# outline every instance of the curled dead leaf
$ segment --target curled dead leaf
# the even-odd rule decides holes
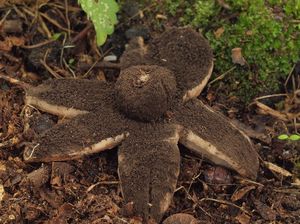
[[[251,185],[250,186],[246,186],[242,188],[237,190],[238,191],[235,191],[231,197],[231,201],[235,202],[235,201],[239,200],[245,196],[248,192],[256,188],[255,186]]]
[[[233,48],[232,51],[232,56],[231,54],[232,60],[232,61],[234,64],[238,64],[242,65],[242,66],[246,64],[246,60],[244,58],[242,54],[242,49],[240,48]]]
[[[11,51],[12,47],[15,46],[20,46],[24,45],[25,41],[26,40],[22,37],[19,37],[9,36],[7,37],[6,37],[4,41],[0,41],[0,50],[7,51]]]
[[[218,39],[221,37],[225,30],[223,27],[218,28],[215,32],[214,30],[214,34],[217,40]]]
[[[236,221],[237,219],[238,223],[243,224],[249,224],[251,220],[251,217],[248,215],[244,213],[240,213],[242,214],[237,215],[235,218]]]

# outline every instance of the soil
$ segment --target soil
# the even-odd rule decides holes
[[[146,121],[151,121],[158,120],[172,105],[175,97],[176,89],[176,83],[175,78],[172,72],[166,68],[153,65],[154,66],[135,66],[122,70],[116,84],[116,100],[118,103],[120,108],[128,117],[135,118]]]
[[[140,217],[132,217],[132,205],[124,205],[118,174],[118,150],[111,150],[73,161],[45,163],[38,162],[28,164],[23,161],[23,152],[36,134],[47,133],[60,141],[54,143],[53,138],[46,137],[44,141],[45,145],[50,143],[69,146],[80,143],[86,144],[97,139],[92,133],[117,134],[125,127],[131,130],[131,138],[126,141],[128,151],[119,150],[120,154],[139,153],[134,136],[145,142],[152,139],[160,139],[173,134],[166,132],[158,132],[150,138],[140,135],[141,126],[137,126],[135,121],[119,125],[124,120],[122,114],[116,112],[118,107],[100,107],[107,112],[79,117],[69,123],[65,120],[24,105],[24,91],[19,87],[0,79],[0,223],[106,223],[121,224],[128,223],[141,224]],[[87,86],[98,86],[98,80],[106,80],[113,86],[119,75],[119,71],[92,65],[108,54],[112,54],[120,58],[128,41],[125,36],[126,31],[133,27],[141,24],[148,28],[150,33],[149,45],[141,50],[135,45],[128,54],[133,54],[137,63],[141,60],[148,65],[155,63],[166,66],[175,73],[179,90],[194,86],[193,81],[185,86],[178,71],[195,70],[201,71],[201,66],[196,69],[198,55],[184,50],[186,46],[203,47],[209,57],[207,63],[212,60],[212,53],[202,38],[191,35],[187,41],[179,41],[171,35],[174,31],[170,26],[177,24],[178,18],[157,19],[155,9],[150,5],[140,9],[144,13],[134,13],[134,16],[119,15],[119,24],[114,33],[101,48],[96,47],[95,34],[88,21],[75,1],[68,1],[66,6],[64,1],[51,0],[41,3],[30,1],[0,1],[0,9],[1,23],[7,20],[23,25],[6,31],[0,25],[0,72],[36,86],[47,79],[56,80],[57,77],[69,79],[75,76],[79,79],[85,78],[91,80]],[[162,220],[173,214],[180,213],[191,214],[201,223],[221,224],[226,223],[248,224],[253,223],[299,223],[300,211],[300,193],[296,178],[299,177],[299,142],[279,141],[276,136],[287,132],[294,133],[297,129],[292,122],[284,122],[265,114],[258,114],[254,107],[246,107],[226,89],[227,83],[220,80],[201,94],[201,100],[232,119],[244,124],[245,128],[260,156],[261,161],[256,182],[241,178],[232,171],[218,166],[190,152],[180,144],[180,173],[173,199]],[[99,99],[95,97],[102,89],[83,87],[75,83],[72,91],[62,88],[58,91],[66,92],[69,100],[50,97],[54,85],[47,89],[50,100],[81,109],[88,108],[93,111],[99,104]],[[293,176],[286,176],[265,166],[264,161],[274,164],[290,172]],[[167,147],[166,151],[159,152],[176,154],[173,158],[178,157],[172,145],[163,145],[153,144],[154,154],[158,148]],[[165,187],[174,172],[167,171],[168,175],[157,180],[157,184]],[[55,42],[55,46],[51,44],[44,44],[42,40],[48,40],[60,33],[64,33]],[[165,163],[171,162],[162,159],[160,163],[153,163],[159,170],[166,169]],[[74,93],[78,91],[83,94],[88,94],[89,102],[87,103]],[[72,131],[61,136],[59,130],[65,124]],[[152,39],[166,29],[170,29],[163,39]],[[174,111],[167,111],[165,122],[174,119]],[[285,102],[266,100],[274,107]],[[153,179],[151,175],[144,178],[147,187]],[[148,172],[148,167],[144,167],[137,181],[141,181],[144,172]],[[154,157],[150,155],[144,159],[146,164],[150,164]],[[162,61],[170,53],[172,64]],[[199,127],[187,122],[191,129],[197,131]],[[186,53],[178,57],[178,49]],[[154,194],[154,200],[159,200],[159,194]],[[148,123],[145,129],[151,129],[151,123]],[[127,189],[129,197],[134,193]],[[186,112],[196,119],[191,111]],[[50,85],[56,81],[45,81]],[[44,58],[47,67],[41,63]],[[200,81],[195,76],[195,84]],[[157,213],[146,208],[145,211]],[[133,8],[128,0],[129,9]],[[59,124],[52,130],[53,124]],[[50,149],[54,151],[60,151],[56,148]],[[175,167],[176,161],[170,165]],[[162,184],[161,179],[167,179]],[[79,137],[85,140],[80,142]],[[51,51],[50,57],[46,56]]]

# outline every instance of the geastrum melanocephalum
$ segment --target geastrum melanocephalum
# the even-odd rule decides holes
[[[133,202],[133,209],[135,214],[142,216],[145,220],[152,219],[159,223],[171,202],[180,169],[180,155],[178,147],[178,142],[195,152],[202,155],[217,164],[233,169],[241,175],[252,179],[256,178],[258,167],[258,159],[257,154],[248,137],[240,131],[225,117],[202,103],[197,97],[205,86],[212,72],[213,66],[213,55],[208,43],[201,35],[189,28],[173,28],[154,39],[146,46],[142,44],[137,45],[131,44],[121,57],[121,70],[117,83],[110,83],[92,80],[77,80],[73,79],[53,80],[48,81],[36,87],[29,88],[26,93],[26,103],[34,106],[46,112],[71,119],[57,125],[43,133],[33,142],[32,146],[25,149],[24,156],[25,161],[32,162],[41,161],[45,162],[75,159],[90,154],[99,152],[120,145],[118,149],[118,170],[122,192],[125,202]]]

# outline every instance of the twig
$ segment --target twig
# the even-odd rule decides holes
[[[27,89],[31,88],[31,84],[30,86],[29,84],[24,82],[10,77],[2,73],[0,73],[0,78],[1,78],[11,83],[12,84],[18,85],[22,87],[23,89]]]
[[[285,96],[286,97],[289,95],[287,94],[274,94],[270,95],[267,95],[255,98],[254,101],[261,100],[261,99],[265,99],[275,97]]]
[[[66,20],[68,31],[68,36],[70,39],[71,34],[69,15],[69,7],[68,0],[65,0],[65,14]]]
[[[298,189],[274,189],[273,191],[281,193],[291,194],[295,194],[300,195],[300,190]]]
[[[66,28],[61,25],[56,21],[49,17],[47,14],[43,13],[40,12],[39,14],[44,18],[47,20],[55,26],[62,30],[68,32],[73,32],[71,33],[75,32],[71,30],[68,30],[68,28]]]
[[[250,216],[252,216],[252,214],[242,207],[239,206],[235,204],[228,201],[216,199],[210,198],[203,198],[199,200],[199,202],[206,201],[211,201],[223,204],[229,205],[235,207],[239,209]]]
[[[92,25],[89,21],[87,25],[87,26],[74,37],[71,42],[74,43],[75,43],[82,39],[87,35],[88,31],[92,28]]]
[[[95,183],[97,184],[92,184],[91,187],[90,185],[86,191],[87,193],[94,189],[96,186],[101,185],[116,185],[120,183],[119,181],[103,181],[99,182]]]
[[[210,86],[217,81],[221,80],[229,73],[233,71],[236,67],[237,66],[235,66],[231,68],[216,78],[208,83],[207,86],[209,87]]]
[[[47,45],[51,43],[57,41],[53,39],[50,39],[36,44],[30,45],[24,45],[20,47],[27,49],[32,49],[41,47],[45,45]]]
[[[297,64],[294,64],[290,71],[288,76],[284,84],[285,89],[286,93],[288,92],[287,89],[287,84],[289,80],[296,65]],[[294,88],[294,85],[293,86]]]
[[[51,38],[52,36],[52,34],[49,30],[46,24],[41,16],[38,16],[38,20],[40,21],[42,28],[45,32],[48,38]]]
[[[259,102],[260,101],[256,101],[253,103],[257,105],[256,106],[260,109],[260,112],[264,114],[268,114],[278,119],[288,122],[289,120],[287,115],[277,111],[264,104]]]
[[[48,49],[45,55],[43,60],[41,59],[40,58],[40,62],[46,69],[46,70],[56,78],[58,79],[63,78],[51,68],[47,65],[46,60],[48,53]]]
[[[92,66],[88,65],[80,65],[81,69],[88,69],[88,71],[83,75],[82,76],[83,78],[87,77],[91,70],[95,68],[99,68],[114,69],[119,70],[121,69],[121,65],[120,64],[103,61],[96,61]]]
[[[0,28],[4,22],[9,14],[11,13],[11,8],[10,11],[9,9],[1,20],[0,23]]]

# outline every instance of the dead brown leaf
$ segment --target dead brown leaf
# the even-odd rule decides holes
[[[256,188],[255,186],[251,185],[250,186],[246,186],[236,191],[235,191],[231,197],[231,201],[235,202],[236,201],[241,199],[250,191]]]
[[[42,167],[36,170],[35,170],[27,175],[26,180],[30,182],[31,183],[33,187],[38,188],[40,187],[48,181],[50,177],[50,168],[47,166],[42,166]]]
[[[221,37],[225,30],[223,27],[218,28],[215,32],[214,30],[214,34],[217,40],[218,39]]]
[[[11,51],[12,47],[15,46],[20,46],[24,45],[25,41],[24,37],[17,37],[13,36],[9,36],[5,38],[4,41],[0,41],[0,50],[7,51]]]
[[[223,0],[218,0],[218,4],[224,8],[230,10],[231,8],[229,4],[225,3],[225,1]]]
[[[232,56],[231,54],[232,60],[232,61],[234,64],[238,64],[242,65],[242,66],[246,64],[246,60],[244,58],[242,54],[242,49],[240,48],[233,48],[232,51]]]
[[[255,200],[254,203],[258,213],[262,216],[261,217],[265,219],[265,220],[274,221],[276,218],[276,212],[273,210],[268,206],[257,200]]]
[[[235,217],[235,221],[236,220],[241,224],[249,224],[251,219],[250,216],[244,213],[242,213],[238,215]]]

